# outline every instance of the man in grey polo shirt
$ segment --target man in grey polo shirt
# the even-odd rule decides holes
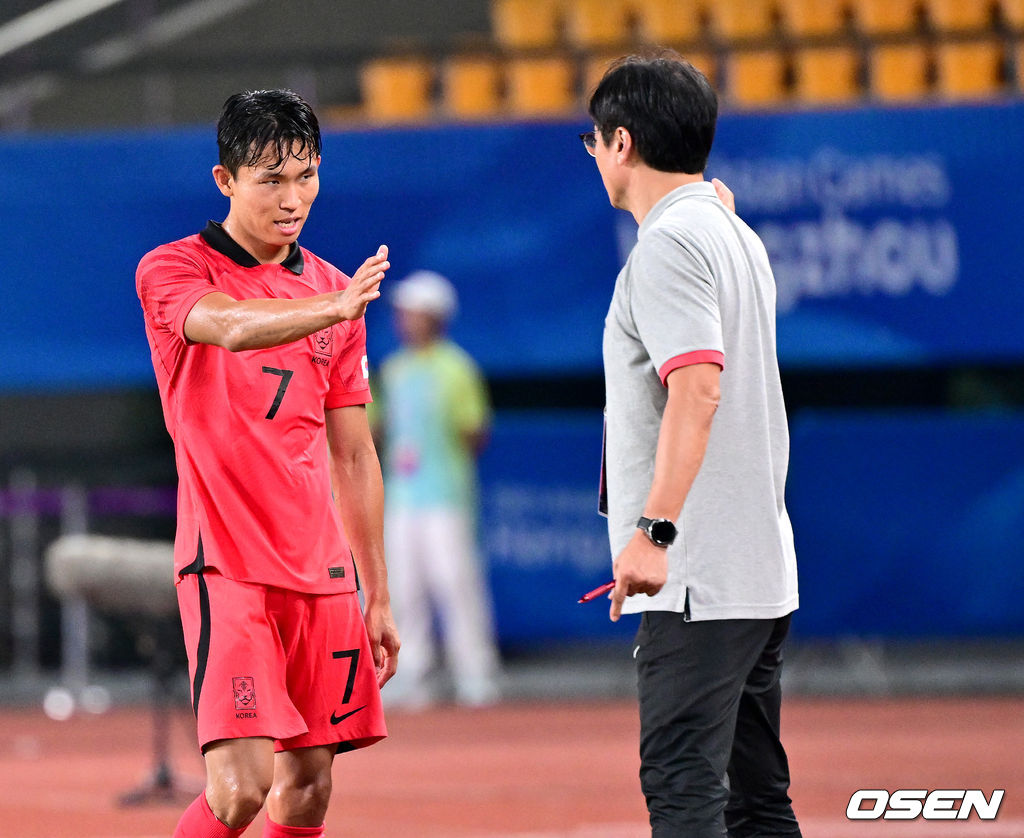
[[[717,97],[705,78],[688,63],[674,57],[624,59],[607,71],[588,106],[596,128],[583,136],[613,205],[632,213],[639,224],[638,241],[617,281],[603,335],[607,409],[606,487],[615,583],[611,596],[611,619],[623,612],[643,612],[636,642],[641,728],[641,781],[655,838],[760,838],[801,835],[788,795],[789,768],[779,736],[781,651],[798,598],[793,534],[783,500],[788,458],[788,430],[775,350],[775,285],[764,247],[755,233],[729,209],[703,175],[717,120]]]

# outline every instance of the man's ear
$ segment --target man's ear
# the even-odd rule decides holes
[[[216,185],[223,195],[230,197],[233,195],[234,178],[229,170],[220,163],[213,167],[212,172]]]
[[[613,141],[620,164],[626,162],[632,153],[634,148],[632,137],[628,129],[620,126],[616,130]]]

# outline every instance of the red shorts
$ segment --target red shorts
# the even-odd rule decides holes
[[[188,658],[199,743],[202,749],[215,740],[254,737],[272,737],[277,751],[337,743],[339,752],[371,745],[387,735],[374,664],[356,592],[316,595],[231,580],[208,568],[200,574],[185,574],[176,586]]]

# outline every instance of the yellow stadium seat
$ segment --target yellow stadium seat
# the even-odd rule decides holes
[[[492,30],[496,41],[501,46],[511,48],[543,48],[555,45],[560,38],[560,7],[559,0],[492,0],[491,5]]]
[[[1024,30],[1024,0],[1000,0],[998,6],[1001,12],[1003,19],[1013,28],[1019,30]]]
[[[719,80],[719,76],[716,56],[712,53],[708,52],[692,52],[688,51],[683,53],[683,57],[688,61],[706,77],[713,86],[717,87]]]
[[[586,59],[583,64],[583,71],[582,86],[587,101],[599,82],[612,63],[622,55],[618,53],[599,56],[592,56]],[[714,53],[683,51],[682,57],[703,73],[712,85],[716,87],[718,75],[716,59]]]
[[[502,108],[501,85],[501,69],[497,60],[493,57],[480,55],[450,57],[445,63],[442,70],[442,86],[444,109],[450,116],[469,119],[496,115]]]
[[[320,124],[325,127],[343,127],[366,120],[366,109],[361,105],[345,104],[343,105],[321,105],[318,111]]]
[[[864,32],[870,35],[890,34],[913,31],[919,27],[919,0],[854,0],[853,11],[858,27]]]
[[[429,116],[432,110],[431,90],[433,81],[433,71],[429,62],[419,58],[384,58],[368,62],[363,66],[361,74],[361,87],[365,112],[368,118],[380,121],[398,121],[419,119]]]
[[[697,39],[701,32],[701,0],[634,0],[634,11],[638,36],[648,42],[669,46]]]
[[[871,49],[869,59],[869,85],[872,95],[880,100],[899,102],[911,101],[925,98],[929,92],[929,55],[923,44],[909,43],[908,44],[874,45]]]
[[[854,47],[816,47],[797,50],[795,58],[795,94],[798,99],[811,104],[826,104],[852,101],[860,96],[859,70],[860,64],[859,54]]]
[[[593,55],[588,56],[584,61],[582,67],[582,87],[586,103],[606,72],[614,61],[621,57],[621,52]]]
[[[845,28],[849,9],[849,0],[780,0],[780,11],[785,28],[796,36],[826,36],[839,33]]]
[[[773,32],[775,19],[775,10],[773,0],[713,0],[707,6],[713,30],[724,40],[765,37]]]
[[[930,22],[939,32],[955,32],[986,29],[993,24],[993,5],[986,0],[927,0],[926,6]]]
[[[729,98],[742,107],[755,107],[778,104],[786,98],[785,83],[786,68],[784,56],[777,50],[737,50],[729,53],[726,58],[726,91]]]
[[[627,0],[564,0],[564,20],[566,37],[570,44],[585,49],[607,47],[612,45],[628,43],[631,36],[631,6]]]
[[[575,95],[575,68],[569,60],[560,56],[515,58],[509,61],[506,68],[506,91],[507,105],[514,114],[522,116],[539,116],[568,113],[579,109],[580,105]]]
[[[1002,86],[1001,69],[1002,53],[1000,44],[994,40],[979,40],[966,42],[943,43],[938,46],[936,56],[936,83],[938,92],[944,97],[952,99],[988,97],[1000,93]]]

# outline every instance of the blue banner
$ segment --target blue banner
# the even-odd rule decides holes
[[[792,447],[787,499],[796,537],[801,604],[794,621],[794,632],[803,637],[877,636],[925,639],[947,637],[1020,637],[1024,630],[1024,413],[956,414],[938,412],[804,412],[792,420]]]
[[[615,624],[608,619],[609,600],[603,598],[579,605],[578,597],[611,579],[611,559],[606,521],[596,513],[603,420],[599,411],[585,412],[566,411],[553,413],[503,412],[497,415],[490,442],[480,461],[481,496],[480,541],[488,562],[498,630],[503,644],[512,645],[542,641],[629,637],[636,631],[636,618],[626,618]]]
[[[772,261],[778,288],[778,338],[781,363],[793,366],[956,363],[966,361],[1019,361],[1024,359],[1024,334],[1014,313],[1024,307],[1024,285],[1015,279],[1024,254],[1024,237],[1018,232],[1017,208],[1024,183],[1024,107],[1018,104],[947,108],[867,109],[838,112],[736,117],[722,120],[709,172],[722,178],[736,192],[739,212],[762,236]]]
[[[977,106],[855,110],[722,116],[708,174],[722,177],[737,193],[740,213],[760,232],[774,260],[779,292],[779,349],[784,366],[1024,360],[1024,285],[1015,276],[1024,259],[1024,237],[1017,231],[1019,196],[1024,193],[1024,103]],[[321,193],[302,238],[304,244],[350,273],[383,241],[391,246],[394,279],[421,267],[439,270],[455,282],[462,301],[453,334],[493,376],[600,371],[601,330],[615,276],[636,235],[633,218],[610,207],[595,166],[575,138],[581,123],[567,123],[432,127],[330,133],[325,137]],[[190,234],[228,211],[209,174],[216,157],[213,127],[159,133],[0,139],[7,172],[2,218],[16,249],[4,273],[0,320],[0,389],[148,387],[153,380],[134,287],[134,269],[142,253],[161,243]],[[376,303],[369,312],[371,358],[378,359],[394,345],[387,304]]]
[[[796,538],[801,606],[794,619],[794,637],[832,639],[855,636],[919,639],[958,637],[1021,637],[1024,627],[1024,413],[952,414],[939,412],[806,411],[793,418],[787,502]],[[578,596],[612,577],[606,522],[595,513],[602,420],[596,413],[499,413],[491,444],[481,460],[481,544],[487,557],[500,637],[506,645],[570,639],[628,637],[636,628],[635,618],[610,624],[607,599],[577,605]]]

